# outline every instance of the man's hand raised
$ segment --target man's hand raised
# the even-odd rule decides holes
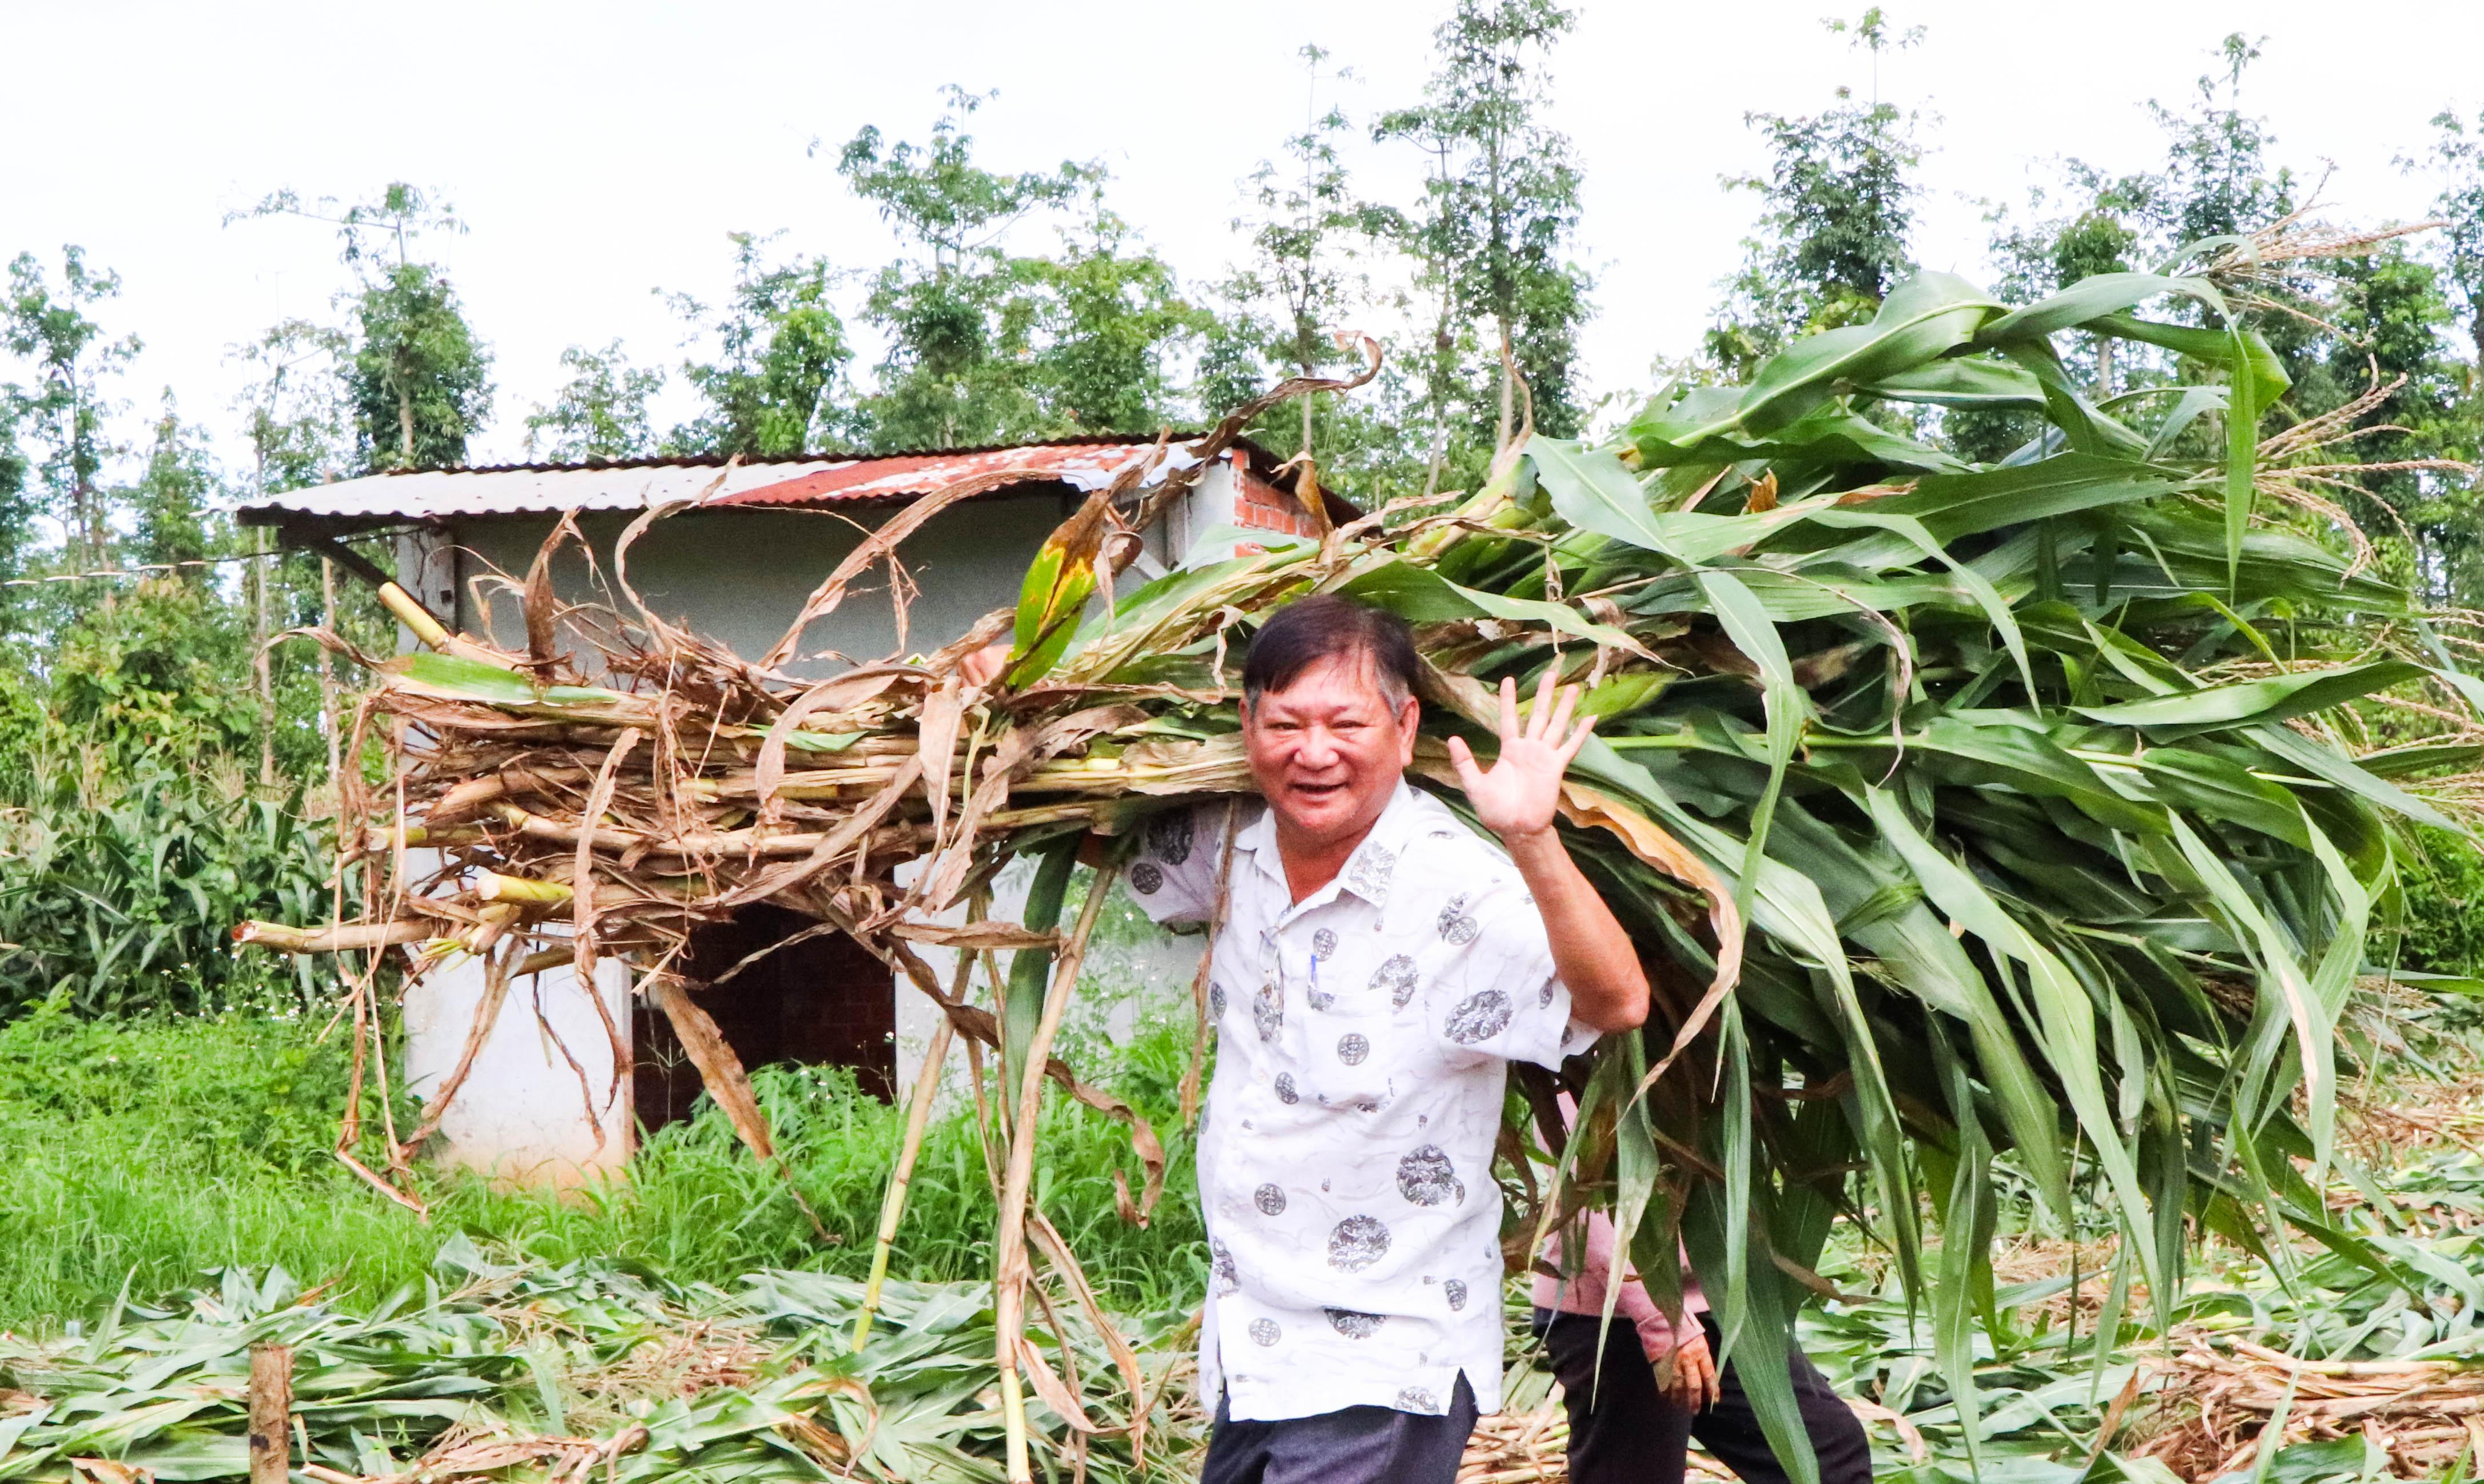
[[[1463,739],[1452,737],[1446,744],[1450,759],[1479,821],[1504,842],[1542,834],[1552,826],[1558,806],[1560,784],[1567,767],[1593,730],[1593,716],[1581,718],[1574,729],[1570,724],[1581,688],[1574,685],[1555,689],[1556,666],[1547,666],[1529,715],[1521,720],[1514,678],[1502,680],[1498,717],[1499,751],[1490,770],[1481,769]]]

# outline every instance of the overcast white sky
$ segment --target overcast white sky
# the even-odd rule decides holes
[[[729,280],[727,230],[786,231],[778,247],[866,267],[889,256],[891,239],[805,146],[877,122],[891,137],[922,137],[943,82],[1002,92],[974,122],[983,163],[1000,169],[1100,157],[1118,175],[1109,199],[1193,283],[1228,263],[1240,179],[1305,117],[1299,45],[1314,40],[1358,74],[1330,92],[1357,119],[1416,97],[1445,0],[1258,0],[1247,6],[1173,3],[530,3],[526,0],[432,0],[420,6],[0,0],[10,77],[0,100],[0,256],[77,243],[125,281],[108,322],[147,342],[124,391],[142,415],[172,385],[186,416],[229,431],[238,374],[227,351],[283,314],[323,315],[344,274],[325,228],[294,221],[220,222],[276,187],[351,198],[399,178],[443,191],[472,229],[437,247],[496,357],[497,415],[475,458],[516,457],[525,411],[553,393],[563,346],[623,338],[640,364],[677,362],[679,330],[651,288],[716,295]],[[2016,200],[2064,154],[2121,170],[2154,166],[2162,150],[2144,101],[2186,102],[2218,40],[2236,28],[2268,40],[2246,102],[2270,118],[2281,160],[2332,175],[2326,198],[2340,217],[2373,220],[2420,214],[2433,187],[2391,164],[2425,145],[2433,113],[2484,108],[2484,5],[2472,0],[2395,0],[2367,9],[2332,0],[2089,0],[2073,8],[1971,0],[1897,0],[1896,21],[1928,27],[1927,43],[1883,64],[1881,94],[1930,114],[1918,256],[1927,265],[1981,272],[1981,200]],[[1864,64],[1819,24],[1839,0],[1748,0],[1732,5],[1584,0],[1580,27],[1556,59],[1556,124],[1574,138],[1587,180],[1583,256],[1601,282],[1586,345],[1599,388],[1640,386],[1651,355],[1689,349],[1753,211],[1716,181],[1762,163],[1744,111],[1817,111],[1840,82],[1869,85]],[[1373,193],[1413,179],[1414,160],[1369,148],[1355,163]]]

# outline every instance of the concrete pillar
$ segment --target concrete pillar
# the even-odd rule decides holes
[[[513,982],[500,1015],[442,1122],[440,1160],[518,1183],[567,1185],[623,1170],[632,1138],[630,1087],[631,981],[627,963],[609,956],[598,961],[595,981],[625,1046],[616,1083],[611,1039],[571,967],[565,965]],[[439,966],[407,990],[404,1005],[406,1083],[416,1096],[428,1099],[459,1063],[485,990],[482,963],[469,958]]]

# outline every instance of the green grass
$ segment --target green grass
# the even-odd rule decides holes
[[[627,1182],[561,1196],[499,1190],[472,1176],[434,1177],[428,1226],[367,1189],[328,1156],[347,1072],[340,1051],[318,1041],[316,1024],[259,1016],[91,1021],[40,1011],[0,1028],[0,1328],[41,1333],[97,1312],[124,1287],[142,1296],[187,1286],[216,1267],[282,1265],[306,1283],[335,1282],[343,1302],[371,1301],[424,1275],[441,1244],[459,1231],[495,1252],[556,1262],[600,1255],[660,1271],[675,1282],[726,1283],[758,1267],[798,1268],[859,1276],[866,1270],[884,1182],[903,1130],[897,1111],[858,1093],[845,1075],[824,1069],[765,1068],[755,1080],[802,1191],[840,1243],[823,1247],[773,1174],[757,1167],[712,1110],[649,1139]],[[1038,1194],[1112,1303],[1138,1309],[1192,1303],[1205,1276],[1186,1143],[1169,1110],[1183,1042],[1161,1034],[1142,1039],[1120,1059],[1115,1090],[1153,1118],[1174,1154],[1173,1180],[1149,1228],[1129,1228],[1115,1215],[1111,1172],[1139,1170],[1119,1126],[1077,1107],[1048,1112]],[[967,1117],[935,1121],[927,1142],[892,1270],[901,1278],[936,1281],[985,1276],[996,1208]]]

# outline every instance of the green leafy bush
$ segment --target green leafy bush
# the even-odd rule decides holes
[[[2407,851],[2401,863],[2399,886],[2404,898],[2399,931],[2401,968],[2464,975],[2484,974],[2484,854],[2474,843],[2443,831],[2415,829],[2416,849]],[[2386,945],[2375,947],[2375,958],[2385,956]]]
[[[234,952],[229,933],[248,917],[311,923],[328,917],[333,825],[309,820],[303,787],[253,787],[256,711],[243,683],[250,665],[247,639],[195,586],[166,580],[95,608],[65,631],[45,666],[0,670],[0,1016],[50,1002],[86,1013],[214,1012],[237,1006],[306,1008],[335,973],[328,962]],[[287,739],[278,762],[299,766],[300,739]]]

